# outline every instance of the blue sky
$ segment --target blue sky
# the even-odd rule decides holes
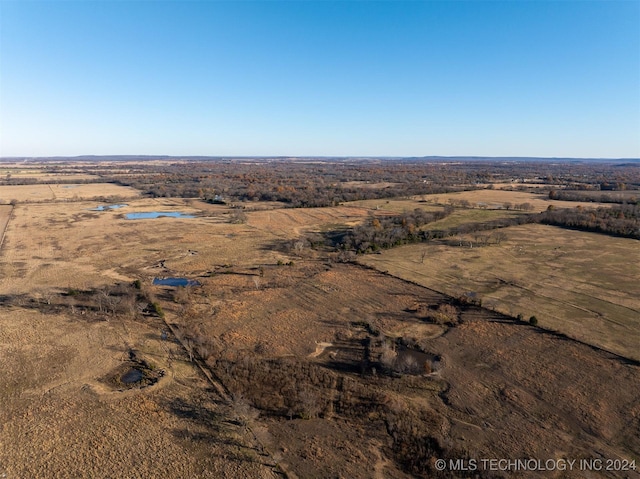
[[[418,156],[433,155],[607,157],[640,157],[640,1],[626,1],[320,1],[30,1],[0,0],[0,156],[41,156],[90,154]]]

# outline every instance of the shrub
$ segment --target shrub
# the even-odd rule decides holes
[[[165,315],[163,310],[160,304],[156,302],[152,302],[149,306],[150,311],[155,314],[160,318],[164,318]]]
[[[535,316],[531,316],[529,319],[529,323],[533,326],[537,326],[538,324],[538,320]]]

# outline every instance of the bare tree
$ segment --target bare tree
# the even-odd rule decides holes
[[[297,396],[299,404],[300,415],[306,419],[316,418],[321,411],[321,403],[319,399],[318,393],[314,391],[311,387],[303,386],[298,391]]]

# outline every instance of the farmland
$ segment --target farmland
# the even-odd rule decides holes
[[[154,162],[55,163],[61,171],[99,176],[103,182],[67,185],[45,177],[40,184],[0,184],[0,198],[16,204],[0,206],[0,228],[7,227],[0,255],[0,361],[5,372],[0,382],[0,476],[13,477],[435,477],[434,459],[465,457],[602,458],[640,460],[640,374],[637,351],[640,338],[637,240],[540,224],[505,226],[502,242],[479,242],[472,231],[355,256],[329,242],[367,221],[391,219],[417,208],[434,213],[450,207],[449,215],[420,228],[440,231],[501,219],[520,218],[534,212],[581,203],[550,200],[540,185],[530,191],[476,188],[460,192],[459,164],[452,165],[451,192],[412,194],[424,183],[410,176],[415,170],[447,178],[448,166],[355,164],[333,169],[330,163],[284,163],[269,169],[258,163],[256,176],[287,174],[302,184],[309,171],[332,172],[336,177],[324,183],[331,206],[292,208],[306,193],[294,192],[277,200],[247,199],[238,179],[254,171],[249,163]],[[213,201],[211,193],[223,188],[205,182],[222,172],[231,174],[223,201]],[[126,219],[129,213],[184,213],[185,218]],[[255,180],[250,198],[269,197],[271,184]],[[192,286],[178,287],[154,284],[155,278],[186,278]],[[602,477],[638,477],[637,471],[602,473]],[[340,202],[333,199],[347,194],[380,196]],[[406,195],[386,196],[403,188],[403,181],[413,182]],[[490,165],[469,165],[469,170],[484,173]],[[140,375],[129,384],[124,378],[131,370]],[[534,206],[530,211],[511,207],[525,202]],[[200,189],[202,197],[179,196]],[[116,174],[128,181],[105,182]],[[535,165],[513,166],[529,173]],[[95,210],[113,201],[119,207]],[[45,161],[37,170],[51,174]],[[496,183],[509,184],[496,173]],[[526,321],[536,315],[537,327]]]
[[[639,359],[637,346],[640,342],[640,301],[637,294],[640,270],[630,265],[640,264],[640,251],[633,240],[605,237],[591,233],[563,230],[543,225],[525,225],[505,229],[508,240],[498,245],[470,248],[453,241],[407,246],[364,257],[360,261],[395,275],[452,295],[470,292],[482,299],[483,305],[499,310],[514,317],[521,313],[527,319],[534,314],[543,326],[560,331],[585,342],[599,346],[622,355]],[[425,260],[420,259],[425,252]]]
[[[6,202],[13,200],[20,202],[68,201],[71,200],[114,197],[129,198],[139,196],[139,192],[127,187],[123,187],[109,183],[69,184],[46,184],[21,185],[0,185],[0,197]]]

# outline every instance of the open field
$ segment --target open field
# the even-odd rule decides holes
[[[353,201],[344,204],[359,206],[374,209],[385,210],[399,213],[412,210],[416,208],[431,209],[436,205],[445,205],[453,201],[468,201],[470,206],[487,210],[506,209],[506,204],[511,204],[510,208],[520,204],[528,203],[534,208],[530,211],[537,212],[545,211],[550,205],[556,208],[574,208],[578,206],[591,207],[612,206],[608,203],[584,202],[550,200],[547,196],[524,191],[516,191],[496,189],[481,189],[468,191],[415,196],[411,198],[395,199],[380,199]]]
[[[276,357],[311,358],[313,362],[337,371],[352,371],[358,378],[367,336],[360,324],[370,322],[387,335],[402,334],[420,339],[420,344],[446,364],[437,377],[447,382],[446,393],[440,381],[393,380],[368,376],[361,380],[370,391],[397,391],[409,410],[425,408],[455,448],[465,449],[478,458],[494,453],[499,457],[588,457],[595,448],[608,457],[637,457],[640,421],[624,419],[635,415],[640,404],[634,391],[640,384],[637,366],[628,365],[608,354],[525,325],[507,321],[491,311],[475,308],[461,309],[462,326],[436,331],[416,313],[416,305],[435,305],[444,300],[440,294],[374,271],[348,265],[324,266],[307,262],[291,267],[268,268],[263,275],[219,274],[203,280],[203,288],[170,309],[183,330],[194,324],[201,335],[214,330],[217,351],[210,360],[214,371],[249,398],[258,393],[265,408],[279,404]],[[332,421],[269,420],[269,430],[283,448],[310,457],[298,434],[314,432],[310,444],[331,460],[305,461],[296,455],[284,457],[299,475],[329,477],[338,470],[366,478],[375,467],[375,456],[390,452],[374,445],[386,443],[372,415],[365,425],[350,418],[348,429],[360,431],[359,448],[371,452],[359,457]],[[304,376],[297,378],[299,388],[312,386],[318,399],[333,394],[339,403],[342,392],[320,388]],[[246,365],[240,359],[232,376],[219,363],[240,353]],[[242,389],[243,367],[250,368],[252,389]],[[359,473],[344,458],[355,455],[362,469]],[[400,472],[388,464],[383,477],[396,477]],[[260,377],[261,367],[269,368],[267,377]],[[339,454],[329,444],[341,444]]]
[[[550,200],[547,196],[523,191],[512,191],[496,189],[484,189],[470,191],[432,195],[426,195],[425,200],[432,201],[442,204],[446,204],[451,200],[464,200],[469,201],[471,205],[476,205],[490,209],[503,208],[506,203],[510,203],[513,205],[528,203],[533,207],[532,211],[539,212],[546,210],[550,206],[557,208],[574,208],[578,206],[590,207],[605,206],[610,206],[610,204],[603,204],[592,202],[581,202]]]
[[[538,225],[505,228],[507,239],[498,245],[467,248],[455,237],[357,257],[363,264],[339,262],[339,253],[298,240],[307,235],[357,225],[372,214],[386,216],[417,208],[441,210],[449,195],[349,202],[336,207],[283,209],[278,202],[233,201],[244,209],[186,198],[144,198],[135,190],[114,185],[44,186],[0,187],[0,197],[18,204],[0,206],[0,228],[7,224],[0,262],[0,478],[98,477],[361,478],[457,477],[455,473],[434,471],[436,458],[591,458],[640,460],[640,365],[609,352],[640,360],[639,250],[635,241]],[[552,202],[526,192],[486,190],[462,193],[469,202],[529,202],[542,212]],[[428,228],[445,228],[524,213],[488,208],[459,209]],[[181,212],[195,217],[127,220],[126,214],[145,212]],[[126,197],[124,208],[92,212],[108,196]],[[188,287],[154,286],[153,278],[175,278],[197,281]],[[640,479],[638,471],[600,471],[589,476]],[[453,298],[472,291],[482,300],[484,308],[458,302]],[[513,319],[500,313],[536,315],[543,329]],[[129,384],[124,379],[133,368],[144,377]],[[573,470],[557,477],[582,479],[582,471]],[[521,477],[556,477],[532,472]],[[583,342],[549,331],[555,329]]]
[[[509,211],[502,209],[495,210],[483,209],[456,208],[452,214],[440,220],[427,224],[424,229],[434,230],[454,228],[467,223],[477,223],[486,222],[503,218],[509,218],[525,214],[517,211]]]
[[[395,214],[401,213],[405,211],[411,211],[418,207],[429,211],[437,208],[433,204],[429,204],[425,201],[421,201],[420,198],[392,198],[390,199],[383,199],[361,200],[343,203],[347,206],[366,208],[377,211],[384,211],[391,212]]]
[[[158,321],[145,323],[120,320],[87,321],[80,315],[62,315],[15,307],[0,309],[0,362],[3,366],[0,393],[0,476],[10,478],[93,477],[276,477],[258,453],[250,437],[234,422],[236,417],[209,389],[207,383],[176,344],[160,340],[161,325]],[[101,379],[111,374],[127,362],[132,347],[137,355],[166,373],[159,383],[152,387],[122,391],[110,389]]]
[[[52,183],[91,180],[97,180],[98,176],[85,173],[69,173],[51,172],[44,170],[34,169],[4,168],[0,167],[0,178],[23,179],[31,179],[43,183]]]
[[[456,239],[401,247],[386,251],[379,255],[362,256],[358,261],[454,296],[474,291],[484,304],[511,315],[523,314],[526,320],[534,314],[543,326],[563,332],[573,337],[628,357],[640,359],[638,348],[640,341],[640,251],[636,240],[610,237],[598,234],[574,231],[541,225],[525,225],[504,229],[509,239],[501,244],[477,248],[460,247]],[[426,260],[421,264],[422,251],[426,251]]]
[[[363,209],[344,207],[316,209],[292,209],[249,212],[247,224],[229,224],[229,207],[179,199],[140,199],[128,202],[128,206],[116,210],[89,211],[99,204],[95,202],[71,202],[61,208],[57,203],[17,204],[14,218],[9,225],[0,264],[0,285],[6,292],[23,293],[49,286],[83,288],[96,286],[107,281],[121,281],[152,277],[159,274],[204,274],[223,264],[245,267],[288,261],[289,257],[275,247],[283,241],[297,238],[306,231],[327,224],[351,224],[359,221],[369,213]],[[178,211],[198,216],[192,219],[162,218],[147,220],[126,220],[123,216],[129,212]]]
[[[91,183],[89,184],[44,184],[22,185],[0,185],[0,198],[4,202],[15,200],[19,202],[39,202],[46,201],[86,199],[105,197],[135,198],[141,194],[138,191],[131,188],[108,183]]]

